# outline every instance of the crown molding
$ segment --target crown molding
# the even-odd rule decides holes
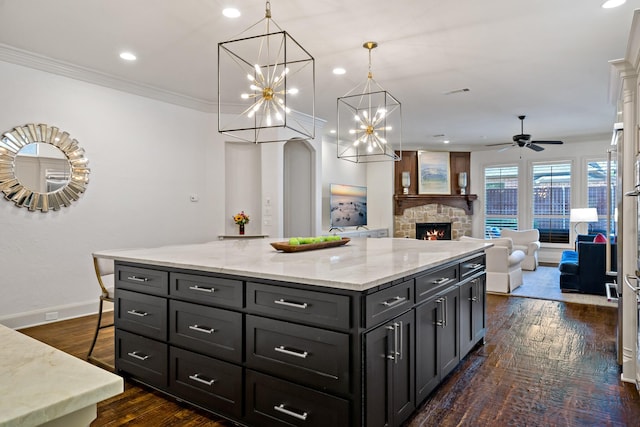
[[[187,96],[160,88],[135,82],[88,68],[83,67],[0,43],[0,61],[15,64],[90,83],[152,99],[192,109],[204,112],[212,113],[217,112],[217,104],[206,100]]]

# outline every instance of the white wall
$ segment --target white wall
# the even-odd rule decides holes
[[[47,123],[69,132],[85,150],[91,173],[86,193],[70,207],[54,212],[32,212],[0,199],[0,228],[1,232],[0,259],[1,280],[0,322],[10,326],[44,322],[44,312],[58,312],[60,318],[95,312],[99,293],[90,257],[92,251],[111,248],[151,246],[212,240],[223,232],[224,198],[217,193],[224,178],[224,150],[218,134],[215,116],[0,61],[0,91],[3,95],[0,118],[0,128],[2,132],[27,123]],[[199,194],[200,202],[190,203],[189,194]]]
[[[494,150],[484,151],[476,151],[471,153],[471,181],[470,194],[478,194],[478,200],[474,202],[473,229],[473,237],[484,238],[484,168],[488,166],[507,164],[519,165],[520,175],[520,188],[530,188],[526,185],[530,179],[529,172],[533,162],[563,160],[572,162],[573,175],[572,196],[572,206],[587,207],[586,185],[577,185],[579,180],[583,180],[587,173],[584,167],[586,160],[601,159],[606,159],[607,151],[610,147],[611,134],[607,135],[595,136],[574,141],[566,141],[563,145],[546,146],[544,151],[538,152],[525,148],[513,148],[500,152]],[[573,248],[573,243],[564,245],[556,244],[543,244],[539,256],[540,262],[555,263],[559,262],[562,251]],[[519,191],[519,205],[524,206],[528,213],[531,195],[526,191]],[[530,215],[524,215],[527,222],[531,221]]]

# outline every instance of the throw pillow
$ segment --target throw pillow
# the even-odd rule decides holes
[[[606,237],[601,233],[599,233],[594,237],[593,242],[596,243],[606,243]]]

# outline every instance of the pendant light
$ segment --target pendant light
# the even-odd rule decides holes
[[[315,138],[315,62],[313,57],[295,40],[272,20],[270,2],[266,1],[265,17],[244,31],[234,40],[218,43],[218,132],[242,141],[258,143],[285,141],[292,139],[305,140]],[[252,35],[263,23],[264,33]]]
[[[346,160],[358,163],[384,161],[400,161],[401,145],[401,139],[402,119],[400,102],[375,81],[371,69],[371,51],[379,45],[375,42],[369,41],[362,45],[368,50],[369,62],[369,68],[366,82],[362,85],[358,86],[337,100],[337,157]]]

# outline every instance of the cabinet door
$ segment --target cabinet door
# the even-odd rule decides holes
[[[460,347],[461,357],[464,357],[471,349],[474,345],[475,341],[474,318],[474,298],[476,290],[475,279],[473,279],[460,284]]]
[[[395,360],[389,360],[393,365],[393,397],[392,412],[394,421],[393,425],[399,425],[407,419],[414,411],[416,407],[415,392],[415,322],[414,318],[415,314],[413,310],[395,319],[392,323],[395,329],[395,334],[394,339],[398,339],[397,347],[400,351],[395,351]],[[395,347],[395,342],[391,344]]]
[[[415,391],[414,382],[415,362],[414,357],[415,351],[414,336],[414,312],[410,311],[382,325],[365,334],[365,354],[366,360],[365,383],[366,426],[397,426],[407,419],[415,409]]]
[[[485,321],[485,282],[484,275],[470,280],[462,284],[460,288],[460,357],[462,358],[484,337],[486,328]]]
[[[438,339],[438,343],[440,359],[440,378],[443,379],[456,367],[460,360],[460,351],[459,338],[460,330],[459,321],[460,317],[459,312],[459,287],[454,287],[442,295],[445,300],[443,304],[444,310],[444,325],[440,332]]]
[[[437,338],[442,327],[444,310],[442,308],[445,299],[437,296],[420,305],[415,309],[416,323],[416,401],[421,403],[439,383],[440,378],[439,373],[439,360]]]
[[[484,275],[477,278],[475,283],[476,291],[475,295],[476,299],[473,305],[473,321],[475,338],[474,339],[474,345],[484,339],[486,332],[486,276]]]

